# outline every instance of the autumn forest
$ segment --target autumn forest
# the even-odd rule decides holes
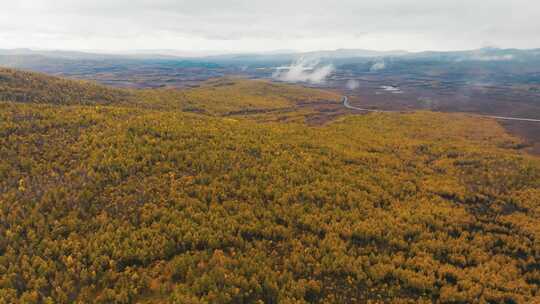
[[[540,158],[520,151],[521,139],[511,136],[494,120],[466,115],[429,112],[349,114],[314,123],[312,118],[322,114],[317,105],[323,101],[339,105],[340,93],[274,82],[230,77],[210,80],[197,87],[182,89],[122,89],[8,69],[0,69],[0,303],[350,303],[536,303],[540,301]]]

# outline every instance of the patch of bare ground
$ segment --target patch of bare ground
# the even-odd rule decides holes
[[[525,144],[523,149],[524,151],[534,155],[540,156],[540,123],[531,122],[515,121],[501,121],[500,123],[507,131],[509,133],[522,139]]]

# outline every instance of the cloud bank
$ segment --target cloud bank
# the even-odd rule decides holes
[[[322,0],[231,0],[227,1],[205,0],[18,0],[3,2],[0,11],[0,48],[24,47],[120,50],[147,49],[172,49],[189,50],[198,49],[236,51],[260,51],[283,48],[308,51],[321,49],[356,48],[383,50],[403,49],[408,50],[453,50],[478,48],[488,42],[503,47],[531,48],[540,47],[540,2],[529,0],[339,0],[332,1]]]

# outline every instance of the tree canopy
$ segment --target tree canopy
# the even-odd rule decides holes
[[[422,112],[407,114],[376,113],[359,116],[345,116],[323,126],[310,127],[301,122],[278,123],[191,113],[172,106],[156,106],[156,100],[143,99],[160,92],[117,92],[125,100],[64,105],[61,95],[30,103],[13,97],[0,77],[0,94],[7,102],[0,102],[0,303],[364,303],[369,302],[416,303],[532,303],[540,299],[540,159],[517,152],[518,140],[511,137],[494,121],[453,114]],[[206,91],[205,87],[174,92],[211,109],[211,104],[201,103],[206,98],[220,103],[218,113],[227,113],[251,99],[233,96],[254,89],[250,96],[273,96],[264,83],[249,84],[247,79],[214,96],[221,86]],[[288,95],[277,99],[275,107],[287,106],[292,98]],[[308,88],[292,93],[308,96]],[[328,98],[334,93],[313,92]]]

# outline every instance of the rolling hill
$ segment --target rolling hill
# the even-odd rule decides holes
[[[61,105],[87,105],[119,103],[124,103],[129,99],[129,95],[127,91],[105,87],[91,82],[68,80],[37,73],[27,72],[12,69],[0,68],[0,100],[6,100],[27,103],[43,103]]]
[[[264,110],[267,119],[286,108],[289,115],[305,116],[303,104],[336,98],[335,93],[267,82],[232,79],[215,79],[197,88],[182,90],[123,90],[4,69],[0,75],[0,199],[0,303],[368,303],[532,303],[540,298],[540,159],[518,151],[520,143],[494,121],[455,114],[420,112],[405,114],[389,113],[343,116],[321,126],[309,126],[301,119],[283,122],[254,119],[251,114],[229,115],[242,110]]]

